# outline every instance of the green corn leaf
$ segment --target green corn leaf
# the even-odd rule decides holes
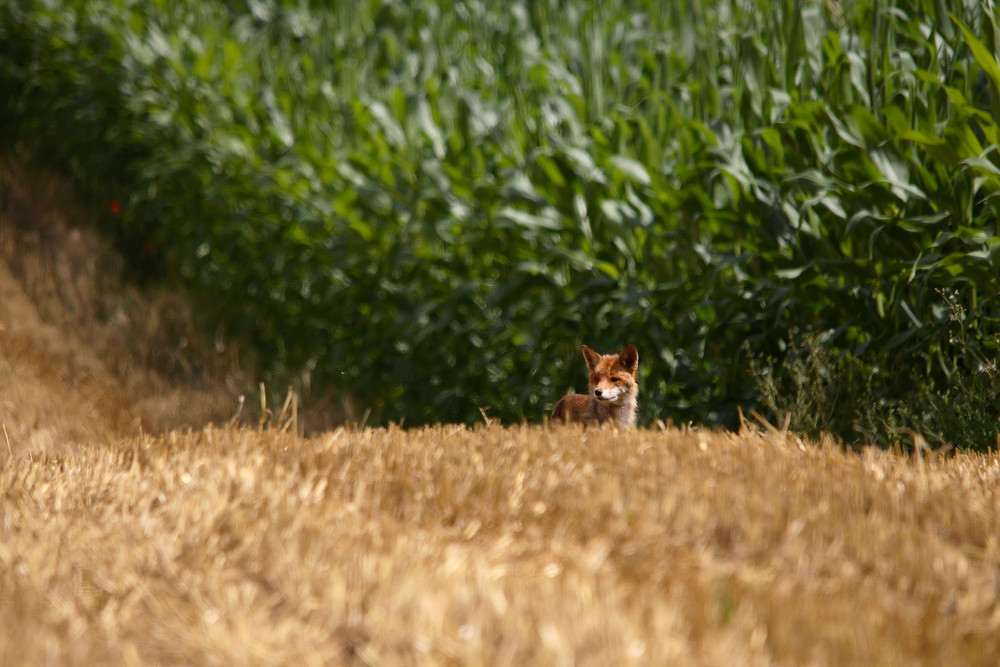
[[[976,35],[962,22],[958,19],[954,13],[948,12],[954,23],[959,26],[965,41],[969,47],[976,61],[982,69],[991,84],[992,96],[992,103],[994,119],[1000,118],[1000,65],[996,57]]]
[[[629,179],[641,185],[650,185],[652,180],[642,163],[637,160],[621,155],[614,155],[609,158],[609,161],[614,168]]]

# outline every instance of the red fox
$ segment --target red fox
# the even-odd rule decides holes
[[[630,429],[635,425],[638,390],[636,379],[638,363],[638,352],[634,345],[628,345],[620,354],[602,355],[585,345],[582,349],[589,373],[589,394],[566,395],[557,402],[551,418],[551,422],[578,423],[595,426],[609,421],[618,428]]]

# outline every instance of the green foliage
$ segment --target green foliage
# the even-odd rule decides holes
[[[764,402],[776,411],[795,405],[804,427],[889,442],[902,427],[966,447],[988,447],[1000,427],[995,366],[1000,328],[1000,235],[998,231],[1000,73],[997,12],[992,0],[947,12],[928,1],[830,3],[765,0],[702,5],[678,2],[348,2],[136,2],[132,0],[14,0],[0,7],[0,145],[58,164],[99,201],[123,202],[110,227],[133,259],[193,288],[211,321],[254,346],[270,375],[309,373],[314,391],[336,390],[385,421],[477,420],[482,406],[499,418],[538,420],[561,394],[584,383],[579,343],[610,350],[632,341],[640,348],[644,397],[642,418],[728,424],[767,397],[767,382],[816,397],[800,403]],[[825,366],[838,380],[797,384],[804,368]],[[748,374],[747,345],[760,372]],[[802,366],[812,349],[823,364]],[[960,311],[961,345],[953,341]]]

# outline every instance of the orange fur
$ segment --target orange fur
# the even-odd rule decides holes
[[[629,345],[618,354],[602,355],[585,345],[582,349],[589,373],[589,393],[568,395],[560,399],[556,405],[551,418],[551,422],[578,423],[589,425],[599,425],[608,422],[619,428],[630,429],[635,425],[638,391],[636,376],[639,355],[634,345]]]

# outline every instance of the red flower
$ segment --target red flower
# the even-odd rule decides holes
[[[112,200],[109,205],[110,211],[114,214],[119,214],[121,210],[121,206],[120,202],[116,200]]]

